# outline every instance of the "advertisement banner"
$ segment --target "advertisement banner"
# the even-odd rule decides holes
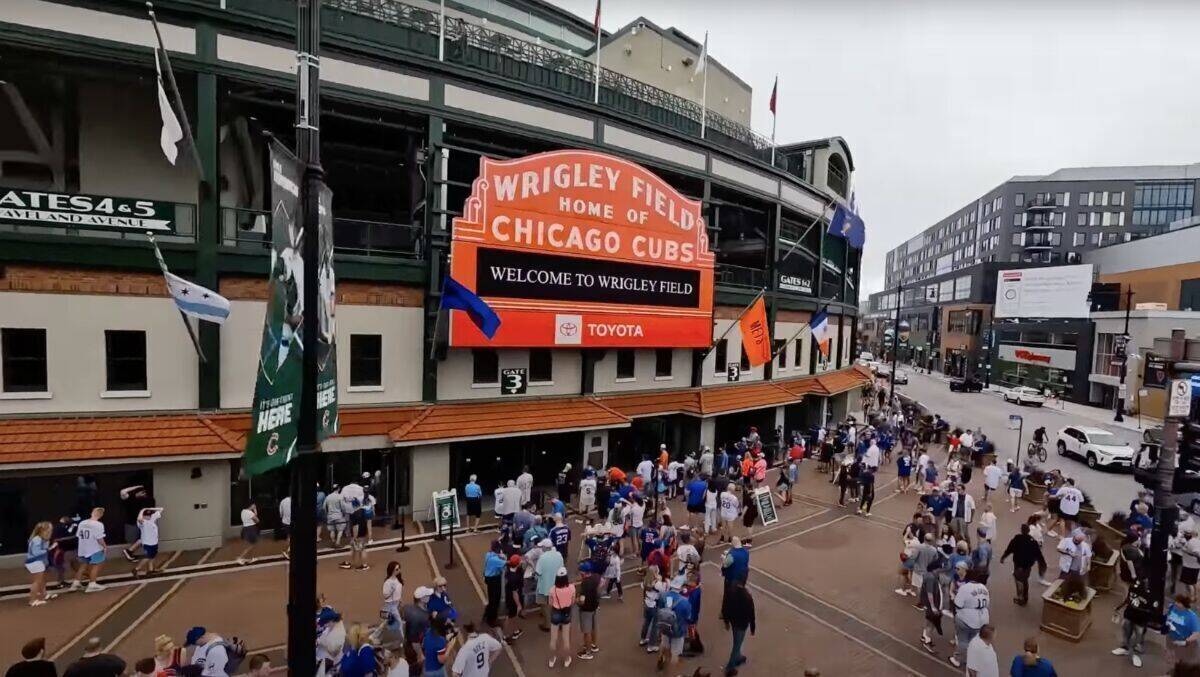
[[[1091,288],[1093,268],[1091,264],[998,271],[994,318],[1086,318],[1089,314],[1088,294]]]
[[[708,347],[712,338],[713,264],[700,203],[684,196],[650,171],[624,159],[588,151],[569,150],[542,153],[506,162],[484,157],[461,216],[453,221],[450,276],[485,300],[502,320],[496,335],[489,340],[461,310],[450,312],[450,345],[454,347]]]
[[[252,425],[247,438],[244,463],[247,474],[255,475],[284,466],[295,457],[302,381],[303,345],[302,333],[304,261],[302,257],[303,235],[298,217],[302,208],[300,197],[303,166],[289,150],[277,141],[272,141],[270,149],[272,223],[272,242],[266,311],[252,411]],[[320,197],[320,255],[319,288],[318,367],[321,371],[318,381],[317,399],[319,436],[322,440],[337,431],[335,364],[333,338],[335,328],[333,296],[331,192],[325,191]]]
[[[164,233],[175,232],[175,207],[173,203],[133,198],[60,193],[14,188],[0,187],[0,223],[107,230]]]
[[[1144,363],[1143,386],[1147,388],[1165,389],[1167,387],[1168,377],[1166,359],[1160,356],[1151,354],[1147,354]]]
[[[1076,351],[1056,348],[1029,347],[1007,344],[998,345],[997,355],[999,359],[1012,362],[1049,367],[1066,370],[1073,370],[1076,366]]]

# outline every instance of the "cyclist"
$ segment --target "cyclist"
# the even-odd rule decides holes
[[[1045,444],[1046,440],[1046,430],[1044,426],[1041,426],[1034,431],[1033,436],[1033,440],[1037,445],[1041,446]]]

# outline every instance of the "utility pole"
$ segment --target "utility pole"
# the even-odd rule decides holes
[[[1157,513],[1151,537],[1150,558],[1150,585],[1152,609],[1152,618],[1161,620],[1165,612],[1164,597],[1167,580],[1168,543],[1174,530],[1178,511],[1174,492],[1174,488],[1181,423],[1181,418],[1164,415],[1162,438],[1156,470],[1156,483],[1154,489],[1154,506]],[[1186,334],[1184,329],[1173,329],[1171,335],[1170,354],[1167,364],[1172,379],[1177,376],[1175,365],[1185,357]],[[1169,404],[1165,404],[1163,414],[1169,413]]]
[[[1126,381],[1130,335],[1129,330],[1133,291],[1130,285],[1125,294],[1125,313],[1123,334],[1120,339],[1122,343],[1119,386],[1116,401],[1114,422],[1122,422],[1124,418]]]
[[[896,294],[896,309],[893,327],[892,354],[892,360],[891,371],[889,377],[889,393],[888,402],[890,406],[894,401],[894,391],[898,357],[900,312],[902,304],[903,283],[898,283]]]
[[[302,381],[297,442],[298,454],[292,463],[293,532],[291,542],[292,552],[289,568],[287,612],[288,616],[287,662],[292,675],[315,675],[317,671],[315,656],[317,597],[315,487],[320,456],[317,447],[318,310],[319,228],[319,200],[325,183],[320,161],[319,121],[320,117],[319,86],[320,16],[321,0],[297,0],[296,48],[297,54],[296,155],[305,166],[301,191],[301,218],[303,271],[303,348]]]
[[[989,322],[984,339],[985,345],[984,376],[984,386],[985,390],[990,388],[990,383],[992,367],[992,357],[994,338],[993,330],[994,324],[994,317],[989,316]]]

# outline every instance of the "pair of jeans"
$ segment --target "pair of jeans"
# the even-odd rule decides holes
[[[1122,647],[1132,654],[1139,655],[1144,654],[1144,639],[1146,630],[1146,626],[1135,623],[1128,619],[1124,619],[1122,627]]]
[[[954,654],[961,661],[965,659],[968,644],[979,632],[979,628],[972,628],[962,621],[956,614],[955,621],[955,628],[957,640],[957,644],[955,648]]]
[[[640,638],[645,639],[647,643],[652,643],[652,631],[655,624],[657,608],[653,607],[646,607],[643,603],[643,621],[640,633]]]
[[[1013,575],[1016,587],[1017,598],[1021,604],[1027,603],[1029,594],[1029,578],[1031,574],[1031,568],[1014,566]]]
[[[485,583],[487,591],[487,600],[484,613],[484,619],[487,624],[493,627],[497,625],[498,608],[501,596],[501,576],[498,575],[485,577]]]
[[[861,494],[860,509],[864,512],[870,512],[875,496],[875,487],[873,483],[871,484],[864,484],[861,488]]]
[[[748,628],[739,628],[735,626],[731,626],[732,642],[731,652],[726,667],[726,672],[736,668],[745,662],[745,657],[741,655],[741,651]]]

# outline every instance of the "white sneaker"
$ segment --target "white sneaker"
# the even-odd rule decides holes
[[[87,593],[102,591],[106,589],[106,587],[94,582],[89,584],[85,591]]]
[[[901,596],[905,596],[907,595],[907,591],[902,588],[898,588],[893,591],[898,595]]]
[[[1131,656],[1131,662],[1135,668],[1142,668],[1142,660],[1140,656],[1136,654]]]
[[[953,655],[949,657],[949,661],[955,668],[961,667],[962,663],[957,657]]]
[[[28,603],[30,607],[36,607],[41,606],[46,604],[46,600],[43,599],[34,600]]]
[[[564,659],[563,666],[564,668],[568,668],[571,664],[572,660],[572,657],[568,656]]]
[[[1118,648],[1111,650],[1111,654],[1115,656],[1123,656],[1128,654],[1127,649],[1123,648]]]
[[[557,660],[557,656],[553,656],[549,659],[548,663],[548,667],[552,669],[553,668],[555,667]]]
[[[73,581],[67,591],[68,592],[73,592],[81,590],[81,585],[79,581]]]

